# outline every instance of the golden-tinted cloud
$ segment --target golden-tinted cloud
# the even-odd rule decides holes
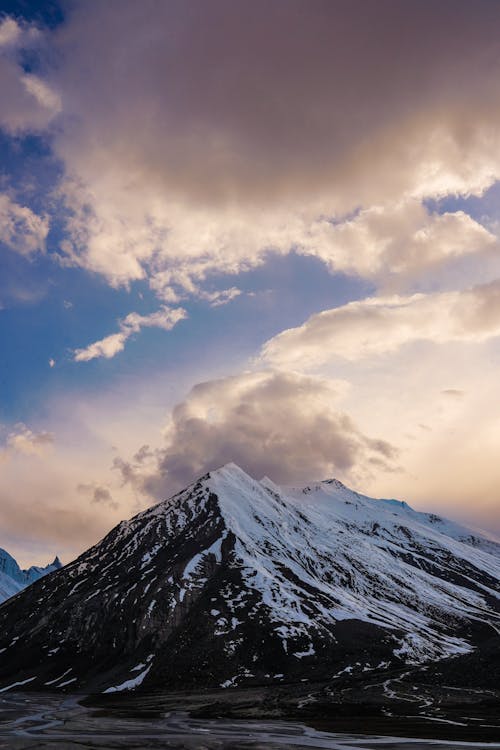
[[[418,202],[428,196],[480,193],[500,176],[500,100],[497,88],[500,64],[498,35],[499,5],[483,0],[474,5],[458,1],[403,3],[393,0],[368,3],[355,0],[302,0],[183,2],[112,0],[92,6],[77,2],[56,35],[60,66],[49,77],[64,103],[54,146],[66,169],[60,191],[70,213],[63,259],[100,273],[115,285],[145,278],[165,302],[196,291],[210,272],[236,273],[263,261],[269,251],[288,253],[291,249],[320,257],[331,269],[375,277],[379,284],[396,275],[409,279],[463,255],[483,250],[489,234],[463,213],[429,217]],[[353,221],[348,217],[361,207],[362,213]]]
[[[434,343],[482,341],[500,336],[500,280],[466,290],[408,296],[376,297],[354,302],[313,315],[302,326],[284,331],[265,343],[261,353],[263,360],[277,367],[288,367],[301,370],[310,370],[341,358],[356,360],[392,352],[409,343],[424,340]]]

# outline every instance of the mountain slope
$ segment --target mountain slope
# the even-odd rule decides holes
[[[19,592],[27,586],[53,570],[59,569],[62,565],[57,556],[51,564],[44,567],[33,566],[26,570],[22,570],[14,558],[4,550],[0,548],[0,603]]]
[[[136,688],[210,686],[323,679],[471,653],[475,646],[500,631],[500,545],[436,516],[418,513],[399,501],[372,499],[351,491],[335,479],[298,489],[278,488],[267,478],[258,483],[233,464],[207,475],[172,498],[117,526],[102,541],[55,575],[42,579],[0,608],[0,690],[22,685],[23,689],[104,690],[108,692]]]

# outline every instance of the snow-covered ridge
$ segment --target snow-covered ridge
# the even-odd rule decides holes
[[[0,603],[13,596],[22,590],[27,586],[53,570],[59,569],[62,565],[57,556],[51,564],[44,567],[33,566],[26,570],[22,570],[15,559],[7,552],[0,547]]]
[[[467,641],[445,632],[444,622],[465,618],[490,623],[493,630],[500,629],[500,615],[489,611],[486,595],[500,600],[500,545],[478,536],[461,526],[429,514],[416,512],[407,503],[395,500],[376,500],[352,491],[336,480],[310,484],[303,488],[279,488],[267,479],[257,482],[236,466],[231,464],[211,474],[207,483],[217,495],[219,505],[227,526],[236,536],[235,552],[243,568],[248,587],[257,589],[270,610],[284,639],[322,630],[341,620],[354,618],[406,633],[400,648],[414,661],[470,651]],[[491,585],[472,581],[477,569],[491,577]],[[463,573],[462,585],[453,581]]]

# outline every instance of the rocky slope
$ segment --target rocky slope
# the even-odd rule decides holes
[[[258,482],[232,464],[203,477],[181,493],[121,524],[74,562],[0,606],[0,689],[121,691],[137,687],[142,689],[246,685],[340,679],[469,654],[500,630],[500,545],[438,516],[415,512],[402,501],[368,499],[333,479],[298,489],[279,488],[267,479]]]
[[[50,564],[44,567],[33,566],[26,570],[22,570],[15,559],[3,549],[0,548],[0,603],[13,596],[30,584],[47,574],[62,567],[58,557]]]

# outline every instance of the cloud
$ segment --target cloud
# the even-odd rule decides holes
[[[335,475],[345,477],[382,470],[393,470],[397,450],[386,441],[369,437],[361,432],[351,418],[335,406],[345,385],[338,382],[288,373],[266,371],[237,375],[196,385],[184,400],[174,408],[165,434],[166,446],[157,453],[157,466],[155,472],[145,471],[138,463],[130,464],[119,458],[115,463],[125,481],[157,497],[165,496],[192,481],[197,477],[230,461],[234,461],[256,478],[267,475],[277,482],[290,484]]]
[[[357,212],[354,217],[342,222],[324,220],[315,222],[299,246],[298,251],[319,257],[334,271],[342,271],[375,280],[384,286],[394,285],[400,286],[407,281],[414,284],[429,277],[435,283],[436,275],[443,266],[450,275],[450,266],[470,259],[470,264],[466,268],[466,279],[475,272],[474,267],[484,262],[484,257],[491,252],[498,257],[498,242],[495,235],[462,211],[440,213],[430,213],[419,201],[412,199],[385,206],[377,205]]]
[[[54,436],[51,432],[45,431],[34,432],[23,423],[18,423],[14,427],[7,435],[3,446],[0,450],[0,456],[7,457],[17,454],[21,454],[25,456],[34,456],[41,457],[54,445]]]
[[[225,305],[240,295],[241,295],[241,290],[235,287],[213,292],[201,292],[200,297],[207,300],[212,307],[217,307]]]
[[[166,307],[151,315],[130,314],[110,335],[74,352],[76,361],[113,357],[143,326],[171,327],[170,307],[190,294],[216,306],[236,296],[237,286],[214,293],[214,278],[245,272],[275,254],[297,253],[319,258],[328,270],[362,276],[378,291],[376,297],[312,316],[304,325],[278,335],[263,348],[266,362],[281,368],[331,367],[331,375],[351,381],[349,392],[337,381],[283,372],[244,373],[197,385],[173,410],[163,444],[155,420],[178,396],[185,378],[195,383],[203,374],[173,370],[141,425],[135,413],[151,382],[109,407],[110,392],[82,423],[75,423],[45,456],[35,477],[30,470],[34,452],[48,449],[16,427],[0,479],[0,521],[3,529],[25,536],[27,527],[44,539],[80,551],[117,520],[103,488],[128,515],[138,499],[162,496],[208,469],[233,459],[251,472],[291,483],[336,473],[366,490],[412,496],[434,508],[443,496],[465,507],[481,497],[488,517],[498,517],[498,430],[491,405],[498,391],[497,354],[487,339],[499,335],[498,283],[482,283],[499,275],[496,228],[462,211],[433,212],[425,198],[480,195],[500,176],[499,5],[488,0],[420,3],[308,0],[193,1],[110,0],[93,5],[74,1],[57,29],[41,31],[10,18],[0,22],[0,96],[10,104],[0,112],[0,127],[15,137],[43,131],[62,172],[57,194],[67,213],[60,262],[97,273],[115,288],[143,279]],[[19,204],[14,194],[0,198],[0,224],[4,244],[28,257],[44,250],[49,220]],[[57,427],[65,426],[76,405],[68,398]],[[420,340],[449,345],[425,347],[424,362],[418,347],[405,345]],[[79,482],[90,486],[87,503],[75,489]],[[26,50],[35,64],[28,74],[22,63]],[[372,357],[391,352],[390,367]],[[476,341],[483,341],[485,356],[476,358]],[[397,459],[408,473],[391,472]],[[469,274],[473,289],[461,291]],[[374,424],[381,441],[370,438]],[[212,370],[224,374],[224,361]]]
[[[480,194],[500,176],[500,98],[496,89],[500,66],[496,30],[500,15],[498,5],[480,0],[480,11],[466,2],[414,3],[404,6],[395,0],[369,4],[356,0],[306,2],[299,0],[248,3],[226,0],[160,3],[144,0],[139,14],[135,0],[109,1],[89,10],[84,2],[73,3],[64,23],[49,35],[54,57],[27,80],[13,57],[6,58],[20,93],[47,118],[62,110],[53,133],[53,148],[65,171],[58,190],[68,212],[67,235],[61,245],[63,261],[103,275],[114,287],[145,278],[161,300],[170,304],[186,294],[197,294],[211,274],[241,272],[264,261],[269,253],[301,252],[319,257],[333,270],[365,275],[384,285],[387,276],[409,280],[460,256],[480,252],[491,238],[477,223],[459,211],[442,218],[427,215],[420,203],[425,197],[452,194]],[[20,32],[10,18],[3,33],[18,49]]]
[[[74,360],[78,362],[85,362],[97,358],[103,357],[108,359],[113,357],[124,349],[126,341],[132,333],[132,332],[122,332],[110,335],[101,340],[97,341],[82,349],[76,349],[74,353]]]
[[[49,112],[54,116],[60,112],[62,108],[62,104],[60,96],[54,91],[50,87],[45,81],[33,74],[27,74],[22,77],[23,84],[28,93],[34,97],[40,106]]]
[[[0,241],[10,249],[22,255],[29,256],[37,252],[44,252],[45,244],[49,229],[49,218],[39,216],[30,209],[17,203],[6,193],[0,193]]]
[[[186,317],[187,313],[183,308],[168,308],[164,306],[159,310],[146,316],[133,312],[127,315],[120,323],[120,332],[108,336],[91,344],[85,348],[74,350],[74,360],[78,362],[85,362],[100,357],[111,358],[124,349],[126,341],[134,334],[139,332],[144,327],[156,327],[167,331],[172,329],[178,322]]]
[[[134,0],[109,1],[88,11],[85,3],[74,2],[63,24],[51,32],[5,17],[0,25],[0,94],[12,106],[1,111],[0,122],[11,133],[49,128],[54,151],[64,170],[58,191],[67,211],[66,235],[61,243],[61,262],[101,274],[114,287],[145,278],[160,300],[170,305],[187,295],[198,295],[217,305],[236,297],[237,287],[210,293],[203,287],[212,274],[238,274],[265,261],[270,252],[285,254],[293,251],[320,258],[330,270],[368,277],[383,289],[436,282],[439,270],[477,256],[477,269],[496,238],[464,212],[430,214],[421,203],[427,197],[480,194],[500,176],[500,116],[498,40],[493,32],[500,18],[496,4],[481,2],[480,14],[465,2],[443,2],[438,10],[416,2],[403,10],[397,0],[384,0],[372,8],[357,0],[309,3],[298,0],[252,4],[216,0],[212,4],[145,1],[139,14]],[[39,59],[34,71],[25,73],[19,58],[24,49],[35,50]],[[123,338],[118,334],[104,343],[101,356],[117,351]],[[466,276],[472,263],[461,269]]]
[[[161,417],[155,424],[153,408],[144,415],[141,403],[145,389],[143,384],[140,392],[130,393],[121,401],[115,386],[92,401],[83,399],[73,392],[69,395],[60,392],[46,405],[47,422],[43,430],[23,425],[4,425],[2,429],[0,483],[0,525],[4,546],[26,565],[33,564],[57,553],[67,562],[104,536],[120,519],[129,517],[150,503],[149,499],[140,504],[128,486],[121,486],[110,466],[115,455],[112,445],[116,445],[123,453],[137,445],[136,441],[148,436],[149,426],[154,423],[156,433],[160,437]],[[86,489],[77,488],[82,484]]]
[[[119,503],[115,501],[109,489],[109,488],[97,485],[93,483],[80,483],[76,486],[78,492],[91,497],[91,502],[100,505],[106,505],[115,510],[119,508]]]
[[[369,298],[313,315],[302,326],[286,330],[270,340],[263,346],[261,356],[264,361],[278,367],[288,367],[308,370],[340,358],[355,360],[392,352],[411,342],[425,340],[436,343],[455,342],[480,342],[500,335],[500,280],[466,290],[431,294],[417,294],[406,297],[398,296]]]
[[[4,17],[0,23],[0,48],[9,48],[17,45],[22,35],[22,29],[19,23],[13,17]]]
[[[0,94],[3,104],[0,113],[0,127],[12,135],[17,135],[26,131],[35,132],[45,130],[62,108],[60,96],[49,84],[35,73],[27,73],[23,66],[22,53],[28,51],[32,54],[43,42],[43,35],[36,26],[20,22],[14,18],[6,16],[0,22]]]

